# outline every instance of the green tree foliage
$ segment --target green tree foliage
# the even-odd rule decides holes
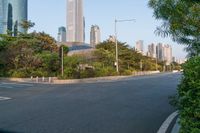
[[[200,24],[199,26],[200,18],[199,16],[200,12],[200,1],[198,0],[150,0],[149,2],[149,6],[154,9],[154,15],[156,19],[159,19],[163,20],[163,24],[155,31],[160,35],[164,36],[170,36],[174,39],[173,40],[181,44],[186,44],[187,46],[186,50],[189,52],[189,56],[191,56],[200,55]]]
[[[25,30],[26,35],[27,34],[29,29],[35,26],[35,23],[34,23],[30,21],[24,20],[24,22],[23,20],[21,24],[20,24],[22,28],[26,29]]]
[[[0,76],[24,77],[37,76],[57,76],[59,73],[60,63],[58,50],[58,46],[56,45],[56,41],[52,37],[45,33],[34,33],[36,32],[29,34],[24,34],[20,33],[18,36],[14,37],[7,35],[0,35]]]
[[[179,91],[179,104],[180,115],[181,121],[180,120],[181,126],[181,133],[200,133],[200,57],[192,57],[184,66],[184,76],[178,89]]]
[[[180,112],[181,133],[200,133],[200,70],[200,56],[199,58],[200,52],[200,24],[199,26],[200,18],[199,16],[200,12],[200,0],[149,0],[149,6],[154,9],[154,14],[155,18],[163,20],[163,24],[157,29],[157,34],[165,36],[171,36],[175,42],[176,41],[181,44],[186,44],[186,49],[191,57],[188,62],[184,64],[183,69],[184,67],[184,75],[180,85],[179,84],[178,91],[177,102]],[[173,63],[172,65],[177,66]]]
[[[156,69],[156,62],[154,59],[141,55],[143,54],[138,53],[133,49],[129,47],[130,46],[125,43],[118,42],[119,56],[119,64],[120,72],[123,73],[123,72],[127,73],[127,70],[134,71],[139,71],[141,70],[140,65],[142,61],[143,63],[143,71],[157,70]],[[114,64],[115,60],[115,43],[108,41],[104,41],[104,42],[98,45],[97,45],[96,49],[97,49],[94,53],[95,58],[97,62],[99,62],[103,63],[103,67],[107,67],[107,66],[115,68]]]
[[[64,59],[64,77],[62,78],[70,78],[68,79],[76,78],[80,78],[80,74],[79,63],[80,65],[83,59],[81,58],[83,57],[75,56],[65,56]]]

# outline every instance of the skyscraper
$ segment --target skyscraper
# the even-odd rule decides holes
[[[90,33],[90,43],[92,47],[94,47],[98,44],[100,43],[101,39],[100,30],[99,26],[95,25],[92,25]]]
[[[140,40],[136,42],[136,46],[135,47],[136,51],[140,52],[138,53],[144,54],[144,45],[142,40]]]
[[[0,0],[0,34],[3,34],[3,1],[5,0]]]
[[[172,62],[172,57],[173,59],[172,54],[172,47],[169,45],[164,45],[164,50],[163,48],[164,52],[164,60],[166,61],[166,65],[170,65]]]
[[[8,29],[11,32],[13,32],[13,35],[16,36],[18,32],[20,32],[24,33],[25,31],[21,25],[22,22],[26,20],[27,20],[28,12],[27,8],[28,3],[27,0],[0,0],[0,7],[1,5],[0,12],[0,24],[2,28],[2,31],[0,31],[4,34],[7,33]],[[4,19],[1,19],[2,18]]]
[[[170,65],[172,62],[172,47],[169,45],[164,45],[160,43],[159,43],[156,48],[157,56],[158,60],[163,61],[167,62],[166,63],[166,65]]]
[[[61,42],[66,42],[66,28],[64,27],[60,27],[58,30],[58,36],[57,41],[63,43]]]
[[[148,46],[148,52],[150,57],[155,58],[156,58],[156,46],[153,42],[152,44]]]
[[[156,51],[157,59],[160,61],[164,61],[164,53],[163,44],[162,43],[158,43],[158,45],[156,47]]]
[[[82,42],[86,41],[84,39],[84,25],[83,8],[83,1],[81,0],[67,0],[67,41],[70,42]]]

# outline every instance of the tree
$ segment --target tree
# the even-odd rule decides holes
[[[177,105],[179,112],[180,122],[181,126],[180,133],[199,133],[200,131],[200,73],[200,57],[199,59],[200,53],[200,24],[199,26],[200,18],[199,16],[200,12],[200,0],[149,0],[149,6],[154,9],[154,14],[155,18],[163,20],[163,24],[157,29],[157,34],[164,36],[172,36],[173,40],[181,44],[185,44],[187,46],[186,49],[189,53],[190,59],[183,66],[184,71],[182,79],[180,85],[178,86]]]
[[[136,70],[140,71],[140,64],[141,60],[145,61],[143,63],[145,67],[144,67],[145,69],[143,70],[155,70],[155,65],[156,67],[155,61],[150,58],[146,57],[139,53],[138,53],[127,45],[126,43],[118,42],[119,53],[119,64],[120,72],[122,73],[126,70]],[[104,66],[107,66],[114,67],[115,57],[115,43],[113,43],[109,41],[104,41],[104,42],[97,45],[96,48],[96,52],[95,50],[94,55],[96,58],[97,62],[102,62]]]
[[[58,46],[56,44],[56,40],[48,34],[47,34],[44,32],[41,32],[37,33],[32,33],[32,36],[38,40],[37,47],[39,51],[43,51],[43,50],[45,51],[58,52]]]
[[[200,24],[199,26],[200,18],[199,16],[200,12],[200,1],[198,0],[151,0],[149,1],[149,5],[154,11],[154,17],[157,19],[163,20],[163,22],[161,26],[157,28],[156,33],[159,35],[164,36],[162,37],[170,36],[174,39],[173,40],[181,44],[185,44],[187,46],[186,49],[189,53],[189,56],[193,56],[200,55]]]
[[[25,30],[26,35],[27,34],[29,29],[35,26],[35,23],[34,23],[30,21],[24,20],[24,22],[23,20],[21,24],[20,24],[22,28],[26,29]]]

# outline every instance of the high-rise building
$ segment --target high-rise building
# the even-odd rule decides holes
[[[156,58],[156,45],[152,43],[152,44],[148,46],[148,56],[154,58]]]
[[[1,0],[0,3],[1,8],[0,9],[0,16],[4,19],[0,19],[1,26],[0,27],[2,28],[1,32],[4,34],[8,33],[6,32],[9,31],[13,33],[11,34],[15,36],[19,33],[17,32],[21,32],[24,33],[25,31],[21,25],[22,22],[27,20],[28,14],[28,4],[27,0]]]
[[[142,54],[144,54],[144,45],[142,40],[140,40],[136,42],[135,49],[136,51]]]
[[[172,62],[172,57],[173,59],[172,54],[172,47],[169,45],[164,45],[163,49],[164,51],[164,61],[166,61],[166,65],[170,65]]]
[[[158,45],[156,47],[156,51],[157,59],[160,61],[164,61],[164,53],[163,44],[162,43],[158,43]]]
[[[3,34],[3,1],[5,0],[0,0],[0,34]]]
[[[95,25],[92,25],[90,33],[90,43],[92,47],[94,47],[101,42],[101,39],[100,30],[99,26]]]
[[[156,48],[157,55],[157,59],[161,61],[165,61],[166,63],[166,65],[170,65],[172,62],[172,57],[173,59],[172,54],[172,47],[169,45],[164,45],[160,43],[159,43]]]
[[[64,27],[59,27],[58,32],[58,36],[57,41],[63,43],[61,42],[66,42],[66,28]]]
[[[66,27],[67,31],[67,41],[70,42],[82,42],[86,41],[84,39],[84,25],[83,8],[83,0],[67,0],[67,29]]]
[[[114,35],[110,35],[108,39],[109,42],[115,43],[116,41],[116,37]]]

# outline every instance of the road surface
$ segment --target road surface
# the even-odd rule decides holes
[[[175,94],[177,86],[181,77],[181,74],[158,74],[160,75],[135,77],[111,82],[99,83],[92,83],[64,85],[49,85],[6,82],[0,82],[0,97],[4,97],[0,101],[0,133],[156,133],[157,131],[168,116],[175,111],[173,107],[170,106],[168,97]]]

